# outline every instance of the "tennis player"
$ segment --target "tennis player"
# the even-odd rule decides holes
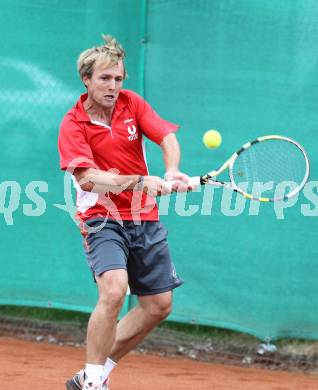
[[[123,49],[115,39],[104,35],[104,44],[87,50],[80,54],[77,64],[80,76],[87,90],[79,99],[75,106],[65,115],[60,128],[59,147],[61,169],[72,172],[77,190],[77,215],[81,222],[87,260],[98,288],[98,302],[89,320],[87,332],[86,367],[65,383],[68,390],[107,390],[111,371],[120,359],[136,346],[146,335],[170,313],[172,304],[172,290],[184,283],[177,275],[169,253],[166,229],[159,221],[155,197],[177,191],[187,191],[191,189],[188,183],[188,176],[179,172],[180,148],[174,132],[179,127],[159,117],[149,104],[133,91],[122,89],[126,73],[124,61],[125,54]],[[162,148],[166,173],[164,179],[174,181],[172,188],[162,178],[148,175],[143,139],[144,135]],[[139,303],[118,322],[118,315],[121,309],[129,286],[131,294],[137,294]]]

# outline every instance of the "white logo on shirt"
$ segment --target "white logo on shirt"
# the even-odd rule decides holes
[[[125,124],[133,121],[135,119],[132,118],[130,118],[123,121],[124,125]]]
[[[137,132],[135,125],[131,125],[133,126],[128,126],[128,132],[131,136],[132,135],[136,134],[136,130]]]
[[[137,130],[135,125],[131,125],[133,126],[128,126],[128,132],[130,135],[128,136],[128,140],[131,141],[138,139],[138,135]]]

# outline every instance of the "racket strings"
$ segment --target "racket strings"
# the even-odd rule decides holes
[[[282,197],[276,192],[283,191],[288,192],[301,185],[306,174],[307,168],[306,159],[301,149],[291,142],[284,140],[267,140],[265,141],[256,143],[250,147],[241,152],[236,159],[232,170],[232,174],[234,182],[240,189],[256,198],[263,196],[271,198]],[[290,188],[286,190],[289,185]]]

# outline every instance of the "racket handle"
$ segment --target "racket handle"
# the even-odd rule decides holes
[[[193,187],[197,187],[200,186],[201,182],[200,184],[200,176],[193,176],[195,177],[190,177],[189,180],[189,186]]]
[[[193,189],[199,186],[200,186],[200,176],[196,176],[194,177],[190,177],[188,183],[189,186]],[[173,185],[177,180],[169,180],[171,181],[166,181],[166,185],[170,188],[170,190],[172,189]]]

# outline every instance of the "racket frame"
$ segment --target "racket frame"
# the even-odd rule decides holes
[[[236,152],[219,168],[197,178],[194,178],[193,183],[204,185],[223,186],[241,194],[246,198],[263,202],[279,201],[288,199],[300,192],[305,185],[308,179],[310,171],[309,159],[305,150],[298,142],[288,137],[277,135],[268,135],[259,137],[252,141],[245,144]],[[278,140],[282,140],[294,144],[302,153],[305,161],[306,169],[304,177],[302,181],[298,186],[283,197],[279,198],[256,197],[251,194],[247,193],[240,188],[238,186],[235,182],[233,175],[233,167],[239,155],[257,143],[275,139]],[[222,181],[216,180],[216,177],[227,169],[229,169],[230,184]]]

